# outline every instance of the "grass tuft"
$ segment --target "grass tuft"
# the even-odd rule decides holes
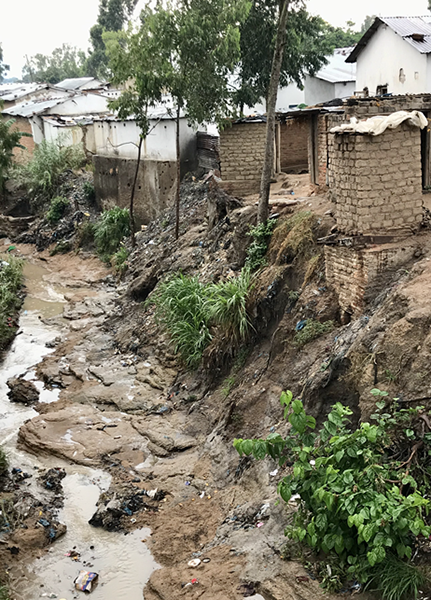
[[[9,464],[8,460],[7,455],[3,448],[0,445],[0,475],[2,475],[8,470]]]
[[[118,250],[113,255],[111,259],[111,263],[116,273],[121,277],[126,271],[128,267],[127,260],[129,256],[129,252],[123,243]]]
[[[418,598],[419,590],[426,582],[426,578],[423,572],[413,564],[402,561],[392,554],[388,554],[386,560],[378,565],[375,574],[367,585],[367,588],[372,588],[379,592],[383,600],[414,600]]]
[[[250,272],[246,269],[236,278],[231,279],[223,283],[205,285],[199,282],[198,277],[189,277],[180,273],[161,283],[152,298],[156,308],[156,317],[169,334],[174,346],[175,350],[189,367],[194,368],[198,366],[204,351],[211,341],[213,336],[212,332],[215,328],[223,332],[224,336],[230,339],[233,344],[246,337],[250,325],[246,308],[247,297],[250,287]]]
[[[70,204],[68,199],[60,196],[56,196],[58,197],[53,198],[50,203],[50,207],[46,215],[46,218],[51,225],[56,224],[64,215],[66,211]]]

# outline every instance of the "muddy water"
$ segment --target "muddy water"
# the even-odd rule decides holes
[[[27,295],[20,319],[20,331],[0,366],[0,442],[8,452],[11,466],[18,466],[31,473],[37,472],[34,468],[41,469],[56,466],[63,466],[68,474],[63,481],[65,503],[58,517],[69,527],[66,535],[55,543],[43,557],[27,565],[18,567],[12,573],[12,597],[16,600],[33,600],[50,596],[68,600],[85,596],[82,592],[75,591],[73,582],[81,569],[99,572],[99,583],[90,595],[93,600],[143,600],[142,590],[151,573],[157,566],[143,540],[149,536],[149,530],[139,530],[127,535],[109,532],[91,527],[87,522],[95,510],[96,503],[101,492],[109,487],[111,477],[102,471],[64,463],[59,459],[30,456],[16,448],[17,431],[23,422],[37,414],[32,408],[10,403],[6,395],[8,389],[5,383],[10,376],[21,375],[35,382],[41,393],[40,400],[45,403],[57,400],[59,391],[45,389],[42,382],[35,381],[35,366],[43,356],[52,351],[45,344],[61,334],[60,330],[41,320],[61,314],[66,302],[64,294],[72,291],[48,283],[48,271],[40,264],[26,263],[25,270]],[[76,562],[67,555],[73,548],[81,554]],[[44,494],[33,481],[31,485],[36,495]]]

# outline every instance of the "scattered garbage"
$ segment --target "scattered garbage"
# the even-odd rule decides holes
[[[201,561],[204,563],[208,563],[212,560],[209,558],[205,558]]]
[[[263,526],[265,524],[262,522],[258,522],[256,525],[257,528],[259,528]]]
[[[275,470],[269,473],[271,477],[275,477],[278,473],[278,469],[275,469]]]
[[[76,590],[83,591],[91,592],[93,584],[95,583],[98,577],[97,573],[86,571],[81,571],[77,577],[74,582]]]
[[[193,568],[194,568],[200,565],[201,564],[201,560],[198,558],[197,558],[190,560],[188,563],[188,567]]]

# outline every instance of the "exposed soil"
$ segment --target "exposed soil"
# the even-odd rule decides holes
[[[279,407],[279,394],[286,387],[302,397],[308,409],[320,421],[336,400],[351,405],[356,421],[370,412],[369,388],[379,386],[410,402],[431,397],[426,367],[430,359],[429,330],[431,319],[427,290],[431,286],[430,233],[418,235],[422,255],[408,273],[397,274],[381,296],[371,299],[365,315],[342,326],[333,292],[326,287],[321,247],[316,243],[335,226],[325,197],[305,197],[294,204],[282,194],[273,207],[282,222],[294,213],[310,211],[314,214],[299,240],[275,232],[268,254],[268,264],[256,278],[250,306],[255,331],[239,364],[239,352],[213,343],[204,357],[204,365],[191,374],[174,356],[168,340],[155,321],[152,307],[143,304],[162,278],[175,271],[198,275],[204,281],[219,281],[240,272],[249,240],[246,232],[256,217],[255,198],[241,199],[241,203],[223,204],[223,195],[210,183],[188,182],[183,185],[181,239],[174,241],[174,212],[168,212],[139,233],[126,278],[118,282],[96,258],[80,254],[50,256],[48,250],[31,256],[34,263],[43,262],[51,284],[66,290],[67,303],[61,316],[52,316],[48,323],[62,330],[53,351],[37,365],[37,377],[60,391],[58,401],[34,405],[39,414],[22,425],[19,432],[19,447],[37,455],[54,456],[73,464],[102,468],[112,476],[111,486],[100,498],[92,524],[115,532],[151,527],[146,543],[162,568],[153,572],[144,592],[146,600],[172,600],[184,596],[206,600],[227,600],[261,594],[265,600],[305,600],[340,597],[325,593],[297,560],[282,531],[297,505],[277,504],[276,485],[285,472],[269,459],[261,462],[238,458],[231,440],[287,431]],[[30,559],[43,544],[42,531],[28,516],[29,529],[16,531],[6,542],[17,546],[20,553],[12,558],[9,549],[0,550],[10,560]],[[333,330],[300,348],[293,344],[297,323],[309,319],[333,322]],[[208,202],[217,216],[211,230],[207,224]],[[296,189],[289,175],[278,191]],[[20,253],[30,256],[34,248],[19,245]],[[187,565],[193,558],[202,561],[195,568]]]

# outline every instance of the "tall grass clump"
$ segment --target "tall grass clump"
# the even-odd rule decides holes
[[[418,598],[419,591],[422,586],[427,583],[424,573],[416,566],[410,562],[405,562],[397,558],[394,554],[388,553],[385,561],[378,565],[374,575],[367,584],[367,588],[378,591],[381,596],[382,600],[412,600]]]
[[[35,149],[31,160],[27,163],[17,166],[15,175],[18,182],[26,188],[30,196],[34,199],[39,198],[48,199],[53,196],[58,185],[62,174],[69,169],[76,169],[84,165],[85,161],[85,155],[81,148],[77,146],[65,146],[61,144],[61,140],[56,142],[50,142],[43,140]]]
[[[0,584],[0,600],[10,600],[10,598],[7,587],[3,585]]]
[[[130,234],[130,221],[129,212],[127,208],[122,209],[117,206],[109,210],[105,210],[102,214],[99,220],[95,225],[94,237],[97,251],[102,260],[109,261],[112,256],[118,249],[123,239]]]
[[[152,298],[156,308],[156,316],[169,335],[174,345],[175,350],[189,367],[193,368],[197,367],[202,357],[203,352],[210,343],[215,329],[221,329],[234,343],[246,337],[250,325],[246,308],[247,295],[250,288],[250,271],[244,270],[240,276],[223,283],[205,285],[199,282],[198,277],[189,277],[180,273],[161,283]]]
[[[15,328],[13,324],[13,318],[22,303],[19,295],[23,282],[22,268],[23,264],[22,260],[10,255],[0,255],[0,349],[3,349],[12,338],[15,332]]]

